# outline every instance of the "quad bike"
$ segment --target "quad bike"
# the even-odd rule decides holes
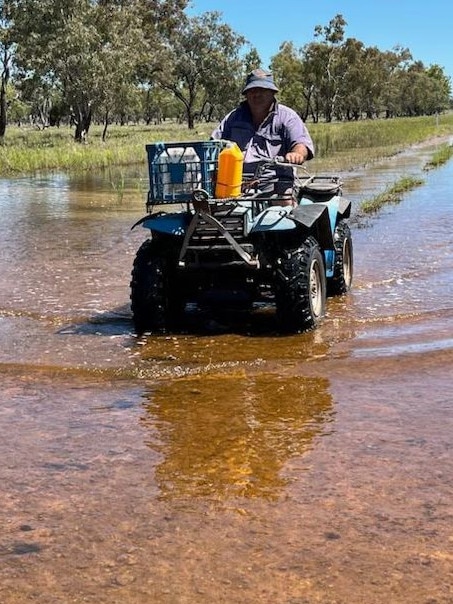
[[[226,141],[147,144],[150,185],[147,203],[147,214],[133,226],[141,225],[151,232],[139,249],[133,265],[131,285],[131,305],[135,329],[138,334],[146,332],[160,333],[181,329],[187,303],[207,308],[218,306],[252,309],[255,304],[265,301],[274,305],[280,329],[286,332],[300,332],[316,327],[324,316],[327,296],[345,294],[351,287],[353,268],[353,249],[350,229],[347,220],[350,215],[351,203],[342,197],[342,183],[338,176],[310,175],[306,171],[292,179],[289,204],[287,193],[280,195],[262,193],[266,188],[266,170],[280,166],[288,168],[289,164],[276,160],[263,160],[254,174],[244,178],[240,196],[223,199],[214,197],[218,158]]]

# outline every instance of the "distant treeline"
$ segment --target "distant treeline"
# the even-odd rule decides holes
[[[188,15],[188,0],[0,0],[0,141],[4,138],[8,124],[32,123],[40,128],[67,123],[73,124],[75,141],[85,140],[92,122],[104,124],[104,137],[110,123],[158,123],[167,118],[179,120],[192,129],[197,122],[217,120],[237,104],[246,72],[263,64],[259,54],[252,44],[222,21],[220,13],[214,11],[195,16]],[[366,47],[358,40],[345,37],[346,22],[342,15],[336,15],[327,26],[316,26],[313,41],[299,47],[293,42],[283,41],[270,64],[280,89],[279,99],[292,107],[306,120],[321,122],[360,120],[364,118],[430,115],[443,112],[450,107],[451,83],[440,65],[427,66],[413,59],[409,49],[397,47],[390,51],[382,51],[375,47]]]

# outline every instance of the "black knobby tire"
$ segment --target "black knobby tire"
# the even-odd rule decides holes
[[[172,330],[179,325],[184,305],[178,287],[176,275],[176,264],[177,260],[176,251],[164,246],[160,242],[149,239],[142,244],[136,255],[133,266],[131,284],[131,307],[135,329],[138,334],[146,332],[162,333]]]
[[[351,289],[353,274],[353,248],[350,228],[345,220],[341,220],[337,225],[334,232],[334,248],[335,252],[334,271],[333,277],[328,280],[328,296],[334,296],[343,295]]]
[[[281,327],[284,331],[296,332],[305,331],[317,326],[325,314],[326,296],[326,281],[323,255],[317,242],[313,237],[309,237],[298,249],[287,251],[279,257],[275,265],[275,279],[274,283],[277,318]]]

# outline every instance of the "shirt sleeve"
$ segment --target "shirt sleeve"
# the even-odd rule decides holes
[[[230,131],[231,129],[229,125],[235,114],[235,111],[232,111],[224,117],[215,129],[211,132],[211,139],[217,140],[224,139],[228,140],[228,138],[230,135]]]
[[[223,138],[222,131],[222,124],[220,124],[212,131],[211,135],[211,139],[215,140],[219,140]]]
[[[312,159],[314,156],[314,143],[305,124],[298,114],[292,109],[285,107],[282,116],[282,123],[284,130],[284,137],[288,151],[292,149],[298,143],[304,144],[308,150],[308,155],[307,159]]]

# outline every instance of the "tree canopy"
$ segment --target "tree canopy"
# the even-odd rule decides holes
[[[409,49],[397,47],[389,51],[382,51],[375,47],[365,47],[362,42],[353,38],[345,38],[346,22],[342,15],[337,15],[325,26],[315,28],[315,40],[298,49],[290,42],[284,42],[270,64],[282,89],[281,100],[292,105],[305,119],[309,116],[315,121],[349,120],[365,118],[423,115],[444,111],[450,107],[451,82],[438,64],[426,68],[421,61],[414,61]]]
[[[0,140],[4,137],[9,117],[21,121],[26,117],[38,127],[45,127],[65,121],[73,124],[75,140],[84,141],[93,119],[104,124],[104,137],[112,120],[119,122],[161,120],[169,117],[186,122],[191,129],[197,121],[218,119],[238,103],[244,75],[262,64],[258,51],[243,37],[222,21],[221,14],[214,11],[195,16],[187,15],[188,0],[0,0]],[[291,106],[305,119],[326,121],[431,114],[449,109],[451,82],[440,65],[427,66],[413,58],[409,49],[397,47],[383,51],[375,47],[366,47],[360,40],[346,37],[347,20],[339,13],[326,25],[316,26],[312,41],[299,48],[292,40],[282,42],[270,65],[280,89],[280,100]]]

